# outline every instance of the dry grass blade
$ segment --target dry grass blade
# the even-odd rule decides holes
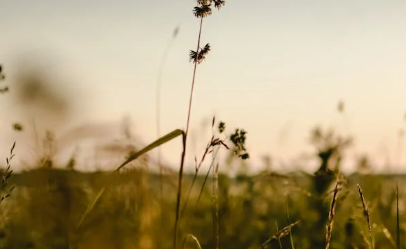
[[[183,249],[185,246],[186,242],[189,237],[192,238],[192,239],[195,243],[197,249],[202,249],[202,248],[199,241],[194,235],[190,234],[189,233],[185,239],[184,238],[184,242],[182,248]]]
[[[157,147],[183,134],[182,130],[177,129],[160,138],[152,143],[145,147],[141,150],[137,152],[130,155],[128,159],[119,166],[113,173],[117,172],[126,165],[140,156]],[[85,219],[88,214],[92,211],[95,206],[95,205],[105,191],[105,188],[102,188],[98,193],[94,200],[89,204],[85,212],[82,216],[77,226],[77,230],[79,228]]]
[[[394,248],[399,248],[401,247],[397,247],[395,242],[392,236],[389,231],[386,227],[383,227],[382,232],[384,235],[388,240]]]
[[[361,188],[359,184],[357,184],[358,189],[360,197],[361,203],[362,201],[363,209],[363,214],[368,224],[369,236],[371,248],[375,248],[374,247],[372,236],[372,231],[370,215],[369,210],[367,205]]]
[[[368,240],[368,239],[365,235],[363,231],[360,232],[362,238],[366,245],[370,248],[372,248],[372,245],[370,240]]]
[[[181,129],[177,129],[173,131],[162,137],[145,147],[141,150],[137,152],[131,154],[126,161],[125,161],[113,172],[117,172],[126,165],[136,159],[140,156],[155,148],[156,148],[183,134],[184,133]]]
[[[93,210],[97,202],[100,198],[104,192],[105,190],[105,188],[102,188],[98,193],[93,201],[90,203],[85,212],[82,216],[78,224],[77,225],[76,229],[80,229],[79,228],[83,223],[88,214]]]
[[[332,233],[333,225],[334,221],[335,211],[337,203],[339,188],[340,181],[338,179],[333,190],[333,198],[331,204],[329,215],[329,223],[326,227],[326,249],[330,248]]]
[[[171,38],[163,54],[159,68],[157,81],[156,86],[156,133],[157,137],[161,137],[161,92],[162,78],[164,65],[166,61],[168,53],[171,47],[173,42],[176,38],[178,34],[179,30],[179,26],[177,26],[174,30]],[[161,164],[161,149],[162,148],[158,147],[157,156],[157,165],[159,169],[159,175],[160,195],[161,223],[161,227],[163,227],[162,211],[163,207],[163,167]]]
[[[292,231],[290,230],[300,222],[298,221],[295,222],[285,227],[279,231],[266,241],[260,246],[260,249],[266,248],[265,247],[266,245],[271,242],[277,240],[281,239],[283,237],[287,236]]]

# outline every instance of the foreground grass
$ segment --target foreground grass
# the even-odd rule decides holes
[[[114,175],[100,172],[88,173],[50,169],[40,169],[14,175],[11,182],[16,188],[12,198],[2,204],[0,222],[0,248],[157,248],[158,243],[163,241],[162,248],[170,248],[174,221],[173,209],[176,204],[176,174],[168,174],[163,177],[164,193],[162,218],[160,214],[159,175],[148,173],[143,169],[136,168]],[[313,244],[319,239],[325,242],[326,223],[316,227],[322,215],[329,216],[333,192],[322,197],[324,213],[320,213],[312,207],[317,197],[312,189],[312,176],[296,174],[280,175],[264,172],[258,175],[249,177],[243,176],[232,178],[220,174],[218,180],[218,220],[220,239],[219,248],[260,248],[291,248],[293,243],[296,248],[319,248]],[[370,248],[369,228],[364,217],[364,208],[360,198],[357,183],[362,187],[363,196],[369,211],[374,248],[396,248],[397,220],[396,207],[400,208],[400,244],[405,245],[404,232],[405,224],[402,220],[403,199],[396,205],[396,179],[402,187],[406,182],[406,176],[362,175],[351,175],[341,188],[335,204],[334,227],[331,231],[331,248]],[[212,186],[206,186],[200,201],[196,206],[199,191],[198,187],[190,194],[190,208],[185,211],[182,224],[179,228],[180,232],[197,238],[202,248],[212,248],[216,246],[212,222]],[[80,228],[76,226],[88,204],[102,187],[107,187],[105,192]],[[264,245],[266,241],[279,232],[275,226],[286,227],[297,221],[301,221],[292,228],[292,236],[283,236]],[[185,248],[196,248],[195,240],[186,240]],[[190,185],[193,179],[193,175],[184,175],[185,185]],[[205,178],[199,175],[195,183],[200,187]],[[286,212],[286,205],[289,206],[289,222]],[[402,196],[402,190],[400,186],[398,195]],[[161,217],[165,226],[161,227]]]

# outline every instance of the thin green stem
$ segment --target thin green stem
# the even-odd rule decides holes
[[[290,219],[289,204],[289,197],[290,196],[286,195],[286,212],[288,224],[290,224]],[[292,249],[296,248],[294,247],[293,238],[293,237],[291,232],[290,230],[289,234],[291,246]]]
[[[199,169],[200,169],[205,158],[208,153],[214,138],[214,136],[212,136],[211,140],[207,146],[201,160],[197,166],[196,167],[195,173],[193,178],[192,183],[190,187],[186,198],[185,203],[181,211],[180,219],[181,218],[182,218],[186,210],[190,196],[192,190],[194,186],[198,175]]]
[[[282,246],[281,240],[282,239],[278,238],[278,242],[280,249],[283,249]],[[275,221],[276,229],[277,234],[279,231],[278,225],[277,221]]]
[[[185,202],[185,203],[181,211],[180,218],[182,218],[186,210],[188,203],[188,201],[190,197],[190,195],[196,181],[198,173],[198,170],[195,171],[195,172],[191,186],[189,189]]]
[[[200,200],[206,183],[211,170],[214,168],[214,164],[215,160],[214,160],[217,156],[218,152],[220,148],[218,147],[217,147],[213,157],[213,159],[210,165],[207,173],[204,180],[201,188],[200,191],[197,202],[196,201],[196,205],[198,204]]]

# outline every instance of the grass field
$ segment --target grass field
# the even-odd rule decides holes
[[[401,175],[372,174],[369,157],[362,157],[356,166],[356,174],[344,175],[341,171],[345,151],[352,145],[352,138],[341,135],[339,131],[317,127],[311,131],[311,143],[315,150],[314,158],[319,160],[316,172],[304,173],[299,168],[291,172],[274,172],[271,168],[255,174],[248,174],[247,168],[250,155],[245,146],[247,132],[240,127],[230,132],[225,123],[212,118],[212,136],[205,149],[195,163],[195,174],[187,172],[185,160],[188,149],[189,126],[192,113],[194,89],[199,65],[208,58],[212,48],[209,43],[201,43],[204,22],[216,9],[220,10],[226,3],[222,0],[198,0],[192,12],[199,22],[196,50],[189,50],[189,59],[193,66],[193,74],[187,112],[185,129],[177,129],[165,135],[160,132],[160,80],[157,84],[157,139],[140,150],[132,148],[115,171],[82,172],[77,170],[74,157],[66,166],[54,165],[52,141],[44,144],[45,151],[37,166],[29,171],[14,173],[13,156],[19,152],[14,144],[3,168],[0,209],[0,248],[11,249],[80,249],[95,248],[99,249],[206,248],[242,249],[265,248],[327,248],[406,248],[404,214],[405,204],[404,200],[406,177]],[[138,160],[147,153],[174,139],[182,139],[180,163],[168,170],[151,171],[148,160]],[[23,130],[24,124],[14,123],[13,128],[18,132]],[[220,158],[217,153],[220,149],[228,152],[226,158]],[[338,113],[344,113],[344,103],[340,102],[337,109]],[[9,90],[7,83],[0,88],[2,94]],[[235,175],[225,173],[227,166]],[[1,79],[5,78],[0,66]],[[176,38],[176,29],[172,38]],[[161,159],[158,155],[158,167]]]
[[[16,189],[11,198],[1,204],[0,237],[0,248],[171,248],[171,243],[176,201],[176,173],[165,175],[163,179],[164,191],[162,209],[159,194],[159,174],[149,174],[144,168],[135,168],[116,175],[101,172],[83,173],[71,170],[40,169],[13,175],[9,183],[15,185]],[[265,171],[257,175],[248,177],[243,175],[232,178],[223,175],[219,175],[218,219],[220,248],[258,248],[279,231],[290,224],[299,221],[285,237],[275,237],[262,248],[291,248],[293,243],[295,248],[324,248],[326,243],[326,229],[333,194],[318,195],[314,189],[314,177],[300,173],[283,175]],[[338,195],[331,240],[331,248],[370,248],[368,225],[364,215],[364,210],[356,184],[361,184],[366,203],[369,207],[374,248],[396,248],[396,180],[400,186],[406,184],[405,176],[377,175],[351,175],[342,184]],[[213,226],[213,201],[211,183],[205,186],[201,199],[197,204],[197,199],[204,177],[199,175],[189,201],[189,208],[184,212],[180,222],[179,234],[183,240],[189,233],[198,239],[202,248],[214,248],[216,243]],[[102,187],[107,189],[78,229],[78,223],[86,208]],[[404,239],[405,223],[401,221],[400,226],[401,244],[405,243]],[[185,186],[190,186],[193,175],[184,175]],[[190,238],[183,248],[196,248],[194,241]],[[401,214],[406,203],[401,200],[399,206]],[[400,196],[405,195],[401,188]]]

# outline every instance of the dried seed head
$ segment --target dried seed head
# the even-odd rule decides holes
[[[209,5],[200,5],[202,6],[198,6],[194,7],[193,12],[194,15],[198,18],[204,18],[212,14],[211,6]]]

